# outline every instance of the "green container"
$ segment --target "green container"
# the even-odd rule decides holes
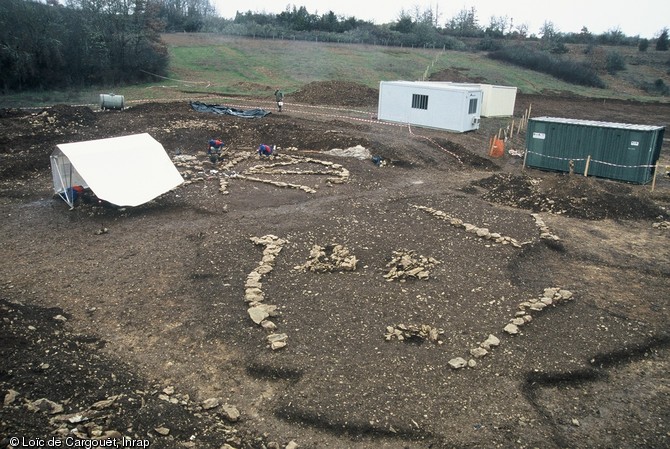
[[[570,172],[570,161],[573,161],[575,174],[584,174],[588,164],[588,175],[605,178],[642,184],[650,182],[653,176],[655,165],[660,155],[665,127],[659,126],[627,124],[549,117],[541,117],[528,120],[525,165],[534,168],[565,172]]]
[[[106,94],[100,94],[100,108],[104,110],[105,109],[124,109],[124,95]]]

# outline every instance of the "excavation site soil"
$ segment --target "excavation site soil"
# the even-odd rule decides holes
[[[55,439],[75,445],[110,443],[158,448],[651,448],[670,447],[670,368],[668,327],[670,320],[670,182],[664,165],[670,165],[666,138],[654,187],[523,168],[524,130],[518,131],[519,118],[530,108],[532,115],[670,126],[670,104],[583,99],[568,95],[517,95],[514,130],[500,158],[489,157],[489,140],[514,118],[483,118],[480,130],[461,134],[380,122],[376,118],[377,92],[353,83],[311,83],[285,97],[284,111],[278,112],[270,89],[266,98],[207,96],[176,92],[160,102],[142,103],[126,98],[126,109],[101,111],[94,105],[0,110],[0,318],[0,391],[0,447],[16,447]],[[49,157],[57,144],[147,132],[161,143],[186,182],[140,207],[117,207],[85,200],[72,209],[53,193]],[[271,114],[254,119],[195,111],[190,100],[248,110],[261,107]],[[226,142],[221,161],[212,163],[206,155],[207,142],[214,137]],[[278,148],[272,157],[260,157],[256,151],[261,142]]]

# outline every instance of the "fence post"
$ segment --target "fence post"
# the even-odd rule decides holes
[[[588,172],[591,159],[591,155],[588,155],[585,166],[584,172],[584,176],[586,177],[588,176]]]
[[[524,157],[523,160],[522,169],[525,170],[526,162],[527,155],[529,151],[527,147],[524,153]]]
[[[651,191],[653,192],[655,189],[656,179],[658,171],[659,165],[658,161],[655,166],[654,174],[652,182]]]

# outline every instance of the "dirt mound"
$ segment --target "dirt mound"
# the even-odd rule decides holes
[[[477,76],[468,76],[468,74],[462,72],[466,72],[470,69],[464,68],[448,68],[435,73],[431,74],[429,81],[446,81],[464,83],[480,83],[487,82],[485,78]]]
[[[291,95],[292,99],[297,102],[315,105],[359,106],[368,106],[372,104],[376,104],[378,100],[378,91],[360,84],[352,82],[334,81],[324,81],[322,82],[313,82],[306,85],[300,90]]]
[[[565,175],[552,177],[545,180],[523,176],[518,176],[507,174],[498,174],[473,183],[489,190],[482,196],[485,200],[500,204],[531,210],[535,212],[549,212],[562,214],[570,217],[592,220],[609,219],[653,219],[659,216],[665,216],[665,212],[650,200],[626,185],[602,180]]]
[[[96,120],[95,114],[89,107],[83,106],[71,106],[63,104],[59,104],[54,106],[47,110],[47,115],[53,118],[51,122],[58,126],[67,127],[79,126],[79,127],[92,125]]]

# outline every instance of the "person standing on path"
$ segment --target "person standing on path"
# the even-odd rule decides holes
[[[278,89],[276,89],[274,94],[277,103],[278,111],[280,112],[282,111],[283,101],[284,95],[282,91]]]

